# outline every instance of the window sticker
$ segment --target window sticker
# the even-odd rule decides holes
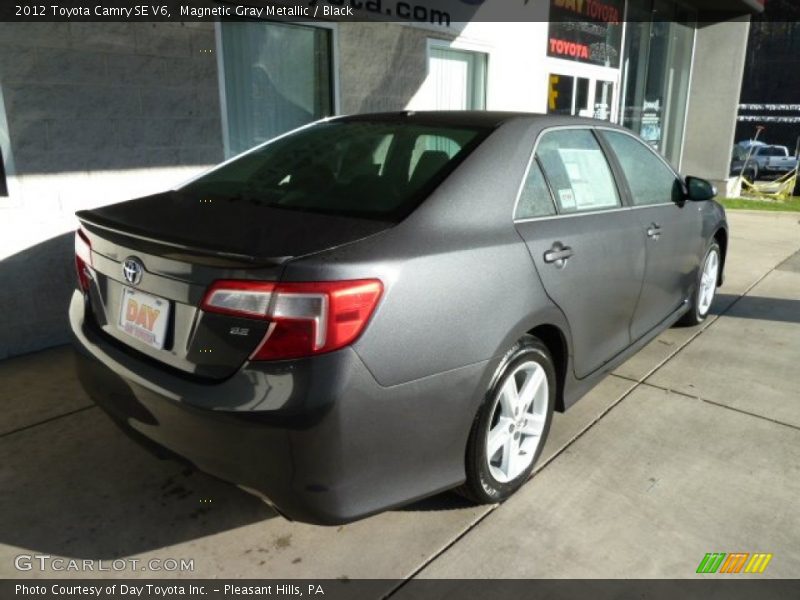
[[[576,207],[576,203],[574,194],[571,188],[561,189],[558,191],[559,199],[562,209],[569,210],[574,210]]]

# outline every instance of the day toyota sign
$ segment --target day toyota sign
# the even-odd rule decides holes
[[[550,0],[550,14],[548,56],[606,66],[619,67],[623,14],[624,16],[624,0]]]

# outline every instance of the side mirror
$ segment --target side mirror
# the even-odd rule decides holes
[[[699,177],[688,176],[685,181],[686,185],[687,198],[692,201],[705,201],[710,200],[717,196],[717,189],[708,181]]]

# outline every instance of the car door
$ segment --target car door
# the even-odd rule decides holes
[[[631,324],[631,339],[636,341],[661,323],[683,305],[694,282],[699,257],[702,253],[701,221],[698,203],[686,202],[682,181],[667,163],[646,144],[630,134],[615,130],[601,130],[600,134],[619,164],[641,229],[646,232],[646,265],[642,291]]]
[[[570,325],[575,376],[582,378],[596,370],[630,344],[629,326],[641,287],[644,271],[644,236],[635,215],[623,203],[611,169],[597,140],[589,128],[550,129],[541,135],[518,200],[515,216],[517,230],[525,241],[547,294],[565,315]]]

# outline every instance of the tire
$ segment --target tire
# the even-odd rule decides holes
[[[545,345],[535,337],[525,336],[506,354],[496,372],[491,386],[473,424],[466,450],[466,483],[455,491],[478,504],[501,503],[519,489],[529,478],[545,443],[552,419],[556,390],[556,374],[552,359]],[[524,395],[531,395],[527,410],[513,398],[525,389],[526,383],[535,386]],[[488,456],[490,434],[496,447],[492,457]],[[512,407],[516,407],[519,412],[512,418]]]
[[[712,241],[707,249],[698,272],[695,288],[692,294],[690,310],[680,319],[679,324],[687,326],[695,326],[701,324],[707,317],[716,292],[722,260],[720,248],[716,241]],[[706,282],[710,281],[713,277],[713,287],[709,290]],[[716,267],[709,263],[716,255]],[[706,272],[711,267],[711,272]]]

